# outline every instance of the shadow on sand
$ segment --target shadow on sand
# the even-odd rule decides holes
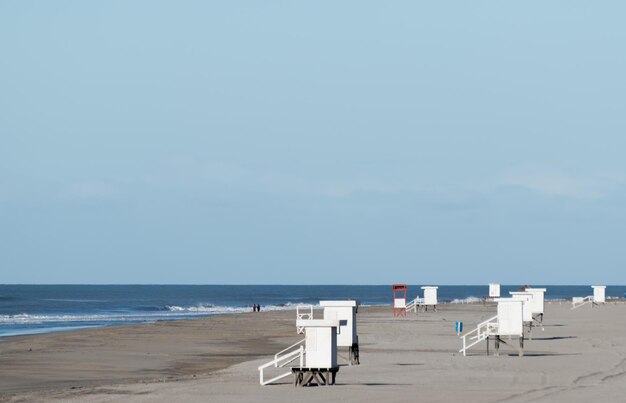
[[[533,337],[531,341],[535,341],[536,340],[540,341],[553,340],[573,339],[578,338],[575,336],[556,336],[552,337]]]
[[[397,363],[393,365],[402,366],[422,366],[425,364],[421,363]]]

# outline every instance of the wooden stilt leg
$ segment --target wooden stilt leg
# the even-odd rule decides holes
[[[321,373],[317,372],[313,372],[313,376],[317,384],[321,386],[322,385],[324,385],[324,381],[323,383],[321,379],[320,380]]]
[[[521,358],[524,354],[524,337],[523,334],[520,338],[520,348],[519,355]]]
[[[487,337],[486,340],[486,353],[488,357],[489,355],[489,337]]]
[[[494,355],[497,356],[499,356],[500,338],[497,334],[495,337],[494,343],[495,347],[495,351]]]
[[[302,386],[308,386],[311,382],[313,379],[313,374],[311,371],[307,371],[303,376]]]

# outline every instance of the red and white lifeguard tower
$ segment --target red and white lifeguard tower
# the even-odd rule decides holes
[[[393,309],[394,317],[402,317],[400,316],[406,317],[406,302],[407,284],[392,284],[393,296]]]

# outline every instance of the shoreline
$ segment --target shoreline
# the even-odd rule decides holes
[[[117,322],[109,324],[65,326],[58,326],[39,329],[35,328],[32,332],[27,331],[23,333],[5,334],[0,334],[0,343],[15,337],[43,335],[68,332],[124,326],[149,325],[159,323],[168,322],[189,321],[212,318],[216,316],[248,314],[254,312],[242,311],[236,311],[234,312],[223,312],[206,314],[206,316],[198,315],[191,315],[188,317],[179,317],[170,319],[164,318],[160,318],[150,321],[143,321],[124,323]],[[481,298],[471,296],[463,299],[441,300],[440,305],[470,305],[475,304],[480,305],[489,302],[489,299]],[[273,312],[286,312],[295,311],[297,305],[310,305],[305,303],[299,304],[295,303],[285,307],[275,307],[262,311],[262,313]],[[606,304],[626,304],[626,298],[618,297],[607,297]],[[559,298],[550,299],[546,298],[544,303],[571,303],[571,299]],[[366,304],[358,305],[362,308],[376,308],[390,306],[390,304]],[[313,309],[320,309],[319,305],[314,304]],[[244,309],[240,307],[228,307],[234,309]]]

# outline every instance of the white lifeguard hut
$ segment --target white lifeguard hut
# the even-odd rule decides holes
[[[393,300],[393,309],[394,317],[402,317],[400,316],[406,317],[407,306],[406,302],[407,284],[392,284]]]
[[[601,286],[597,285],[592,287],[593,291],[593,296],[579,297],[573,297],[572,302],[572,309],[575,309],[581,306],[585,305],[589,303],[592,306],[606,303],[606,286]]]
[[[320,306],[324,308],[324,319],[333,320],[339,320],[339,325],[337,339],[337,347],[347,347],[349,354],[349,361],[350,365],[357,365],[360,363],[359,358],[359,352],[356,315],[358,311],[358,305],[357,301],[351,300],[341,300],[339,301],[320,301]]]
[[[340,326],[338,320],[318,319],[308,319],[306,320],[297,320],[296,326],[304,329],[305,339],[300,341],[275,355],[274,360],[258,367],[261,385],[266,385],[293,374],[295,386],[307,386],[312,384],[325,385],[331,385],[335,383],[336,374],[339,369],[337,362],[337,332]],[[282,373],[268,380],[264,380],[264,371],[270,367],[279,368],[285,367],[297,360],[299,365],[291,367],[289,372]]]
[[[539,323],[543,322],[545,303],[545,292],[548,290],[545,288],[537,288],[527,287],[525,292],[529,292],[533,294],[532,305],[531,311],[532,309],[533,320]]]
[[[593,291],[593,302],[596,304],[605,303],[606,301],[606,286],[602,286],[597,285],[593,286],[592,285]]]
[[[528,326],[529,333],[532,332],[533,319],[533,315],[532,311],[534,294],[526,291],[517,291],[515,292],[509,292],[511,298],[521,300],[523,303],[523,320],[524,324]]]
[[[500,298],[500,288],[501,288],[500,284],[496,283],[490,283],[489,286],[489,295],[488,295],[490,299]]]
[[[326,368],[328,369],[337,368],[337,331],[340,325],[338,320],[318,319],[311,320],[302,320],[297,324],[305,329],[305,367],[314,368]]]
[[[506,335],[509,339],[512,337],[518,337],[519,341],[518,355],[523,356],[524,337],[523,320],[523,307],[524,303],[523,299],[517,298],[499,298],[495,300],[497,303],[497,315],[477,325],[476,329],[461,336],[463,345],[459,352],[465,356],[468,349],[485,340],[487,345],[487,354],[489,354],[489,338],[493,336],[495,347],[495,355],[499,355],[500,343],[509,344],[501,338]]]
[[[429,306],[433,306],[435,313],[437,310],[437,306],[438,302],[437,295],[438,286],[424,286],[420,288],[423,290],[424,297],[420,304],[424,306],[426,312]]]

